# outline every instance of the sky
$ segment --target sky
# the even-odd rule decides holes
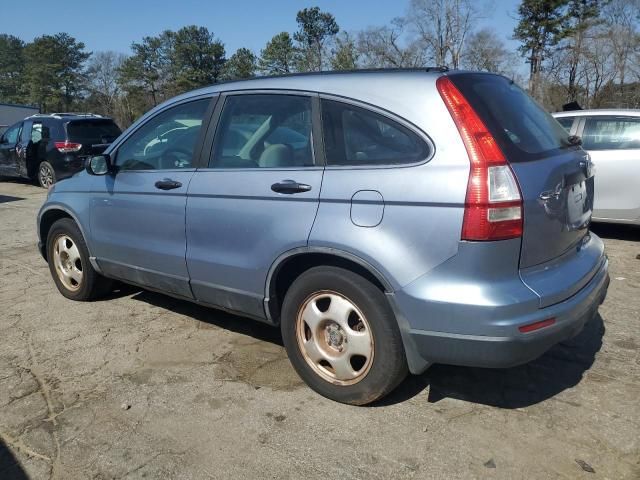
[[[0,10],[1,32],[14,35],[28,42],[37,36],[65,31],[84,43],[89,51],[112,50],[129,54],[131,42],[142,40],[143,36],[156,35],[166,29],[177,30],[183,26],[193,24],[206,27],[225,43],[228,56],[241,47],[251,48],[257,55],[272,36],[282,31],[294,32],[296,28],[295,16],[299,9],[315,6],[332,13],[343,31],[356,31],[370,26],[383,25],[395,17],[405,14],[409,0],[219,0],[87,0],[29,0],[28,10],[37,14],[26,15],[23,2],[3,0]],[[505,41],[510,49],[516,49],[518,44],[510,39],[513,31],[518,0],[487,0],[483,5],[479,26],[492,26]]]

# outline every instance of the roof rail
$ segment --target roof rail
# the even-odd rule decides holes
[[[82,113],[68,112],[66,113],[54,113],[46,114],[40,113],[32,115],[26,118],[52,118],[61,119],[67,117],[81,117],[100,118],[104,118],[102,115],[90,113]]]

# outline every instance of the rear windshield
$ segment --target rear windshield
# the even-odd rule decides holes
[[[487,74],[462,74],[449,77],[473,107],[492,133],[511,162],[533,160],[552,155],[570,147],[567,131],[545,110],[512,81],[502,76]]]
[[[68,138],[70,140],[78,140],[91,141],[95,143],[111,143],[120,135],[121,131],[117,125],[111,120],[77,120],[69,122],[66,127]]]

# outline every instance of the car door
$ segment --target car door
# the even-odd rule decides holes
[[[107,275],[146,287],[192,299],[186,262],[185,213],[187,188],[195,170],[193,160],[201,143],[211,112],[212,97],[206,96],[171,105],[155,113],[127,136],[111,152],[115,174],[96,177],[91,207],[92,253],[100,267]]]
[[[606,115],[608,116],[590,116],[586,118],[582,134],[583,148],[589,152],[596,168],[595,175],[594,218],[627,221],[632,221],[640,219],[640,191],[638,187],[640,183],[640,117]]]
[[[5,175],[14,176],[18,175],[17,159],[18,155],[17,149],[22,129],[22,122],[20,122],[7,129],[0,139],[0,174]]]
[[[295,248],[306,246],[318,206],[323,167],[314,160],[314,142],[320,138],[313,117],[318,98],[313,94],[273,92],[225,94],[220,100],[215,117],[219,118],[209,157],[203,167],[196,172],[189,188],[187,203],[187,262],[194,296],[199,301],[239,312],[261,319],[265,317],[263,305],[266,278],[269,268],[280,255]]]

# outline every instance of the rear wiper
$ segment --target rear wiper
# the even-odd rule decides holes
[[[574,135],[570,135],[567,139],[569,145],[574,146],[578,146],[582,145],[582,140],[580,136]]]

